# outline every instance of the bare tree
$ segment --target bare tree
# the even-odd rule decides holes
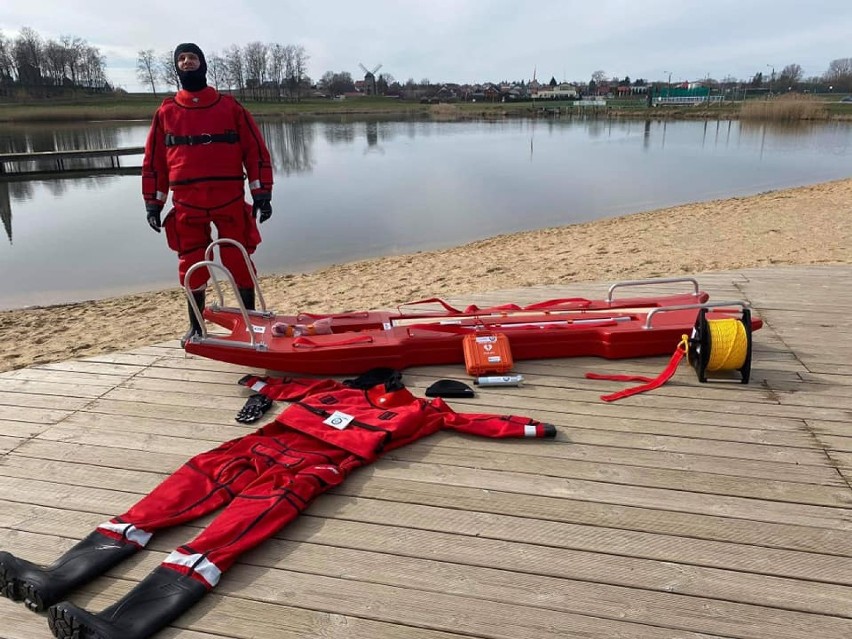
[[[355,91],[355,86],[351,74],[348,72],[335,73],[330,71],[324,74],[320,81],[320,85],[323,91],[328,95],[332,96],[341,95],[345,93]]]
[[[797,64],[791,64],[784,67],[778,77],[778,86],[782,87],[782,92],[784,87],[791,89],[797,86],[800,82],[803,76],[803,71],[801,66]]]
[[[60,41],[69,54],[68,61],[68,74],[74,86],[78,84],[82,66],[84,61],[86,48],[87,46],[85,40],[75,36],[65,35],[60,37]]]
[[[82,82],[86,87],[106,90],[111,88],[106,80],[105,69],[106,63],[105,58],[96,47],[86,46],[84,52]]]
[[[254,99],[260,99],[263,85],[266,79],[267,58],[268,46],[260,42],[256,41],[247,44],[244,49],[243,53],[245,73],[246,78],[245,82],[247,87],[251,89]]]
[[[243,58],[240,48],[236,45],[232,45],[224,51],[224,57],[226,64],[226,75],[229,85],[238,89],[242,95],[244,87],[245,69],[244,71]]]
[[[224,59],[215,52],[206,58],[208,62],[208,79],[210,83],[220,91],[227,87],[226,70],[226,64]]]
[[[830,61],[829,67],[823,78],[825,82],[829,83],[836,87],[852,92],[852,58],[842,58]]]
[[[281,91],[285,80],[287,67],[288,47],[276,43],[269,46],[267,76],[271,82],[275,85],[276,94],[276,98],[280,100],[281,96]]]
[[[136,74],[139,81],[143,86],[150,86],[154,97],[157,97],[156,86],[156,81],[157,77],[155,53],[153,49],[148,49],[138,51],[136,70]]]
[[[291,89],[291,96],[294,91],[298,101],[300,99],[302,87],[306,82],[307,78],[306,73],[308,60],[310,59],[303,46],[298,45],[293,48],[293,57],[292,72],[288,74],[288,85]]]
[[[15,69],[13,60],[12,47],[11,42],[6,39],[2,32],[0,32],[0,85],[10,84],[14,81],[15,75]]]
[[[176,91],[181,89],[180,81],[174,61],[174,54],[170,51],[166,51],[161,54],[157,62],[159,79],[167,86],[174,86]]]
[[[50,83],[56,86],[60,86],[63,84],[66,69],[69,65],[71,52],[66,49],[62,44],[52,40],[48,40],[43,47],[44,71],[44,75],[49,79]]]
[[[591,76],[591,80],[597,85],[599,85],[606,82],[606,75],[605,71],[601,70],[596,70],[598,71],[593,72]]]
[[[15,40],[13,46],[13,57],[19,81],[25,85],[36,85],[41,83],[42,63],[42,41],[40,35],[29,27],[23,27],[19,35]]]
[[[391,74],[387,73],[383,73],[378,76],[376,83],[377,87],[377,91],[379,95],[383,95],[387,93],[391,85],[392,85],[396,82],[394,78]]]

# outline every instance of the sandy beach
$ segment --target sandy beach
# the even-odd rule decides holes
[[[726,269],[791,264],[852,264],[852,178],[828,183],[723,200],[708,201],[581,224],[499,236],[448,249],[339,264],[310,273],[263,275],[260,282],[268,307],[282,313],[309,312],[335,312],[381,308],[432,296],[455,296],[507,288],[586,281],[663,277]],[[182,290],[174,289],[67,305],[0,311],[0,371],[146,345],[180,337],[187,327],[186,302]],[[260,251],[272,249],[262,244]]]

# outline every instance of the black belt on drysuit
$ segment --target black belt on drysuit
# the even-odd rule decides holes
[[[178,136],[168,133],[165,136],[165,145],[168,147],[180,145],[204,145],[216,142],[232,144],[239,142],[239,134],[235,131],[227,131],[229,132],[214,134],[207,134],[184,136]]]

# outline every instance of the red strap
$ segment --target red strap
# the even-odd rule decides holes
[[[368,335],[359,335],[359,336],[351,338],[334,341],[320,342],[304,337],[298,337],[292,340],[292,344],[294,347],[317,348],[340,346],[362,343],[369,343],[373,341],[372,337]]]
[[[476,305],[470,305],[464,309],[464,314],[493,314],[503,312],[526,310],[522,307],[513,303],[508,303],[506,304],[498,305],[489,307],[481,308]]]
[[[627,381],[652,382],[654,378],[636,375],[615,375],[599,374],[590,372],[585,374],[586,379],[621,381],[629,382]]]
[[[444,333],[462,335],[474,334],[483,335],[490,335],[490,331],[484,331],[481,324],[470,325],[450,324],[436,324],[425,323],[423,324],[413,324],[405,327],[409,336],[414,338],[413,331],[422,331]]]
[[[453,307],[440,298],[434,297],[431,298],[408,302],[401,304],[397,307],[401,315],[405,315],[401,308],[404,306],[412,306],[420,304],[437,303],[449,312],[458,315],[464,312],[454,307]]]
[[[656,389],[661,386],[673,376],[680,362],[686,353],[687,344],[687,340],[683,339],[678,345],[675,352],[664,370],[655,378],[649,378],[641,376],[617,375],[604,375],[592,373],[587,373],[586,377],[590,379],[607,379],[619,381],[640,381],[647,382],[641,385],[629,388],[610,394],[600,396],[603,401],[611,402],[640,393]]]
[[[561,298],[559,299],[552,299],[528,305],[523,308],[523,310],[543,310],[553,308],[560,308],[567,304],[583,309],[590,307],[593,301],[583,298]]]
[[[469,315],[474,314],[482,314],[515,311],[540,310],[563,308],[566,303],[582,309],[588,307],[593,303],[589,300],[584,298],[568,298],[554,299],[523,306],[512,303],[482,308],[475,305],[469,305],[463,310],[455,308],[440,298],[435,297],[416,301],[407,302],[398,306],[398,310],[403,314],[402,307],[431,303],[437,303],[449,312],[456,315],[461,314]]]
[[[362,312],[358,312],[334,314],[320,314],[301,312],[296,316],[296,320],[300,323],[305,320],[314,320],[330,318],[335,319],[360,319],[367,318],[370,313],[363,311]]]

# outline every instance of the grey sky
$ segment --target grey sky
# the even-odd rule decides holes
[[[480,0],[221,0],[178,2],[171,0],[124,1],[6,0],[0,16],[0,31],[12,37],[25,25],[48,39],[66,35],[82,37],[107,57],[107,76],[115,84],[132,91],[141,90],[133,71],[138,50],[171,51],[178,42],[194,41],[209,55],[233,44],[242,45],[253,41],[303,45],[310,58],[307,72],[316,81],[325,71],[348,71],[356,78],[361,76],[359,61],[371,69],[378,64],[399,81],[429,79],[434,82],[473,82],[511,80],[548,79],[588,81],[594,71],[603,69],[608,77],[625,77],[679,81],[732,76],[743,80],[793,63],[801,65],[806,77],[823,74],[833,59],[852,57],[852,2],[848,0],[713,0],[599,0],[595,2]]]

